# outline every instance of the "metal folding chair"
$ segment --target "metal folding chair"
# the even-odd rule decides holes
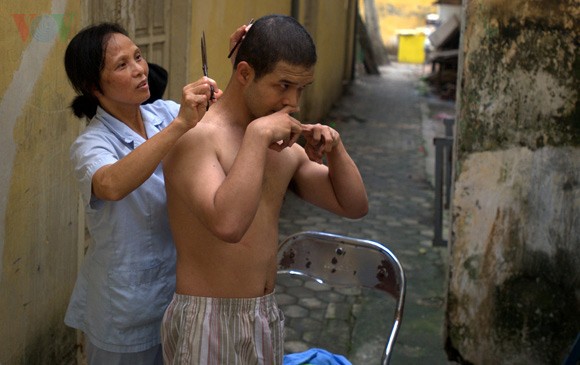
[[[350,287],[354,286],[379,289],[395,299],[396,303],[392,327],[382,355],[381,365],[388,365],[401,323],[404,306],[406,282],[403,268],[395,255],[382,244],[372,241],[316,231],[307,231],[295,234],[285,239],[281,244],[278,251],[278,273],[299,275],[309,277],[319,282],[335,287],[339,286]]]

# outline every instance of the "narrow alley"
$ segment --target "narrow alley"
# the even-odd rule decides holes
[[[422,95],[420,83],[422,66],[393,63],[382,67],[380,77],[360,74],[326,120],[339,131],[346,146],[361,171],[366,184],[370,208],[367,217],[357,221],[339,218],[317,208],[304,203],[291,194],[287,196],[280,222],[280,239],[303,230],[316,230],[372,240],[385,244],[399,259],[405,270],[407,279],[407,292],[404,316],[392,360],[392,364],[447,364],[445,352],[443,331],[445,299],[447,247],[433,247],[433,223],[434,191],[430,181],[432,136],[440,131],[440,116],[454,113],[453,103]],[[345,355],[354,365],[378,364],[387,339],[394,308],[391,300],[371,292],[355,292],[348,288],[331,290],[293,277],[280,276],[277,288],[278,301],[286,316],[286,352],[299,352],[311,347],[320,347],[334,353]]]

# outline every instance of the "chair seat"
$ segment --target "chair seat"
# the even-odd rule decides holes
[[[393,323],[388,337],[385,341],[385,348],[382,358],[382,365],[389,364],[393,346],[396,340],[403,314],[406,285],[404,271],[396,256],[382,244],[372,241],[322,232],[312,231],[307,231],[291,235],[280,244],[278,252],[278,274],[285,273],[309,277],[319,282],[334,287],[362,287],[375,289],[383,292],[394,299],[396,303]]]

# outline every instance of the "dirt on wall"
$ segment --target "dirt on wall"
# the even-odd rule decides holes
[[[519,0],[507,2],[494,0],[492,1],[468,1],[464,39],[465,60],[463,69],[460,118],[464,121],[460,126],[459,153],[507,148],[517,146],[525,146],[533,150],[549,145],[554,146],[580,145],[580,106],[578,102],[578,85],[580,81],[580,63],[577,46],[578,34],[577,19],[580,14],[580,7],[577,1],[531,1]]]

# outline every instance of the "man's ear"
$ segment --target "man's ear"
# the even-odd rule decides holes
[[[246,61],[241,61],[243,62],[239,62],[236,68],[236,77],[238,81],[239,82],[244,85],[248,84],[254,77],[255,73],[253,69]]]

